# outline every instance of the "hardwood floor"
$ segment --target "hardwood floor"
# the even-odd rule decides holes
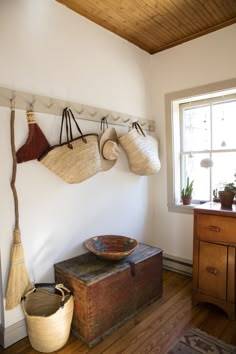
[[[90,348],[80,340],[71,335],[65,347],[53,353],[64,354],[82,353],[97,354],[113,354],[120,353],[129,354],[133,353],[137,354],[156,353],[164,354],[189,327],[196,327],[231,344],[236,345],[236,321],[230,321],[222,310],[210,304],[200,304],[192,307],[191,296],[192,279],[184,275],[165,270],[163,273],[163,297],[145,308],[129,321],[108,336],[100,343],[94,347]],[[0,353],[9,354],[36,354],[38,352],[32,348],[27,338],[24,339],[4,350],[1,348]]]

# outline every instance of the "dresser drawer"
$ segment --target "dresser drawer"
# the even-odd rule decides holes
[[[236,316],[236,205],[233,205],[232,210],[222,209],[221,203],[208,202],[194,209],[194,235],[193,258],[193,291],[192,296],[193,304],[197,304],[203,302],[208,302],[213,304],[224,310],[230,319],[234,320]]]
[[[227,261],[227,246],[200,241],[199,260],[199,291],[206,294],[222,300],[226,300],[226,293]]]
[[[202,240],[213,242],[219,242],[236,243],[236,218],[232,218],[220,216],[210,215],[198,214],[197,216],[196,233],[198,238]]]

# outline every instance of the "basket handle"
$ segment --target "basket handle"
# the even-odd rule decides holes
[[[27,296],[36,291],[36,288],[34,287],[32,288],[30,288],[21,298],[21,303],[24,299],[25,302]]]
[[[64,307],[65,299],[65,293],[66,291],[69,295],[73,293],[72,292],[62,284],[50,283],[35,283],[33,287],[27,291],[21,299],[21,301],[25,301],[27,296],[34,292],[39,288],[52,288],[58,290],[61,294],[62,298],[61,301],[61,305],[62,309]]]
[[[60,132],[59,145],[62,145],[62,135],[64,127],[64,123],[65,121],[66,137],[67,146],[72,149],[73,149],[72,145],[68,142],[72,140],[73,140],[72,127],[71,122],[73,121],[84,143],[88,143],[78,124],[71,109],[68,107],[67,107],[63,109]]]
[[[105,131],[107,127],[108,129],[108,124],[106,116],[105,115],[102,119],[101,117],[100,129],[102,132],[103,134]]]
[[[137,122],[139,121],[136,121],[132,123],[132,128],[135,128],[139,134],[141,134],[145,137],[146,136],[143,131],[139,123]]]
[[[68,119],[70,126],[71,134],[72,136],[71,123],[71,119],[73,120],[75,125],[76,125],[76,127],[79,132],[84,143],[87,143],[87,140],[81,130],[76,120],[72,111],[68,106],[66,111],[67,113]],[[73,140],[73,135],[72,138]]]

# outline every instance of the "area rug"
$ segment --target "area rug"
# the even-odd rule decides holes
[[[217,338],[213,337],[202,331],[198,329],[192,328],[178,341],[168,353],[169,354],[236,354],[236,347],[225,343]]]

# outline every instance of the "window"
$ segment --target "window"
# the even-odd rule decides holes
[[[234,182],[236,170],[236,80],[232,80],[234,83],[234,88],[230,87],[227,89],[211,92],[204,92],[204,87],[202,95],[200,90],[194,90],[198,93],[193,96],[191,90],[189,96],[186,96],[187,91],[184,91],[184,98],[172,99],[177,94],[167,95],[166,100],[166,114],[171,116],[167,120],[167,132],[166,136],[167,144],[167,150],[168,198],[168,206],[171,211],[180,205],[183,208],[181,201],[181,191],[186,183],[187,177],[194,181],[193,199],[191,203],[196,204],[205,202],[213,199],[213,190],[220,190],[226,182]],[[172,108],[168,109],[167,104]]]
[[[186,179],[189,175],[190,180],[194,180],[193,203],[199,203],[202,201],[208,201],[212,199],[213,189],[221,190],[225,182],[233,182],[236,168],[236,95],[225,95],[222,97],[218,97],[211,100],[200,100],[195,103],[191,103],[180,104],[180,160],[181,188],[185,186]]]

